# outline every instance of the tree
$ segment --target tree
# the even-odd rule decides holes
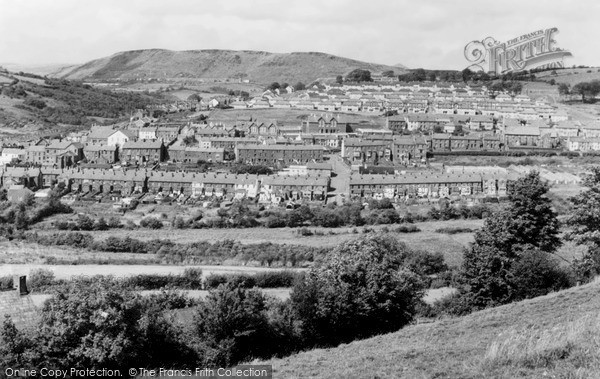
[[[30,364],[32,359],[35,355],[31,350],[35,345],[31,338],[17,328],[11,318],[7,314],[4,319],[0,333],[0,366],[5,367],[25,367]]]
[[[600,81],[596,80],[589,82],[582,82],[577,84],[573,87],[572,92],[580,94],[582,97],[582,101],[586,102],[586,96],[589,98],[593,98],[600,93]]]
[[[579,259],[574,262],[574,267],[579,280],[588,281],[600,273],[600,166],[596,166],[591,169],[591,173],[585,177],[582,184],[588,189],[575,196],[570,199],[574,206],[574,210],[565,223],[571,228],[566,234],[565,238],[578,244],[587,247],[586,253]]]
[[[568,84],[564,83],[560,83],[558,87],[559,94],[563,95],[567,95],[570,94],[570,88]]]
[[[384,71],[382,74],[383,77],[394,77],[395,75],[395,74],[393,70],[386,70],[388,71]]]
[[[538,172],[532,172],[512,183],[507,192],[510,204],[507,208],[493,214],[487,218],[482,228],[476,232],[473,244],[464,253],[462,272],[465,283],[469,288],[472,305],[476,307],[494,306],[512,301],[515,297],[512,267],[523,259],[525,251],[538,250],[547,254],[552,253],[562,244],[558,237],[559,227],[557,216],[551,206],[551,201],[546,197],[549,187],[540,177]]]
[[[346,81],[353,82],[369,82],[373,81],[371,77],[371,72],[367,70],[360,69],[356,69],[347,74],[346,77]]]
[[[267,314],[267,302],[265,296],[261,291],[221,285],[217,290],[211,291],[205,301],[200,304],[194,320],[197,337],[207,345],[206,355],[208,364],[223,367],[233,365],[243,361],[248,361],[255,358],[268,358],[274,353],[270,342],[271,338],[269,322]]]
[[[313,266],[305,278],[294,286],[291,296],[292,305],[301,325],[303,335],[310,345],[323,346],[331,346],[361,338],[366,338],[376,334],[395,331],[412,321],[423,293],[423,285],[418,275],[406,268],[405,261],[411,252],[405,246],[392,237],[378,235],[347,242],[336,248]]]
[[[267,89],[273,91],[282,87],[280,85],[278,82],[274,82],[268,87],[267,88]]]
[[[301,82],[299,82],[294,85],[294,90],[299,91],[305,90],[306,88],[306,86]]]
[[[336,75],[336,83],[338,84],[342,84],[343,82],[343,77],[342,75],[338,75],[337,77]]]

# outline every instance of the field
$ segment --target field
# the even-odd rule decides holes
[[[270,108],[266,109],[217,109],[212,111],[209,115],[209,120],[233,119],[249,117],[253,117],[262,120],[276,120],[284,123],[284,125],[300,125],[303,118],[312,114],[316,114],[333,113],[316,110],[294,109],[287,109]],[[348,113],[334,112],[343,116],[354,123],[359,123],[361,127],[371,128],[376,127],[382,127],[385,123],[385,119],[377,115],[364,115],[353,113]]]
[[[562,83],[569,84],[571,87],[580,82],[583,82],[595,80],[600,80],[600,68],[596,67],[592,67],[588,68],[576,68],[556,69],[556,75],[552,74],[552,70],[536,73],[536,79],[546,81],[553,79],[558,83]]]
[[[112,265],[108,264],[104,265],[57,265],[35,264],[5,264],[0,267],[0,276],[21,274],[26,276],[30,271],[38,269],[46,269],[52,271],[57,279],[69,279],[73,277],[80,276],[111,275],[117,278],[143,274],[170,275],[179,275],[183,274],[185,269],[190,268],[201,269],[204,277],[214,274],[230,274],[239,273],[255,274],[261,272],[269,272],[280,271],[283,269],[260,267],[238,266],[178,266],[156,265]],[[303,269],[293,269],[296,271],[303,271]]]
[[[254,363],[273,364],[275,377],[280,378],[503,378],[600,378],[600,319],[597,314],[600,307],[600,280],[594,283],[541,297],[479,312],[463,317],[409,326],[397,332],[368,339],[329,349],[318,349],[305,352],[286,358]]]

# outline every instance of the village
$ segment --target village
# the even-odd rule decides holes
[[[24,141],[5,141],[0,157],[2,184],[12,198],[20,199],[30,194],[63,183],[71,198],[109,203],[125,207],[132,201],[189,204],[215,198],[230,201],[248,198],[263,203],[282,204],[288,202],[342,203],[355,198],[389,199],[400,202],[420,200],[502,198],[506,193],[506,183],[523,174],[517,169],[464,167],[459,171],[433,164],[438,157],[523,155],[590,154],[600,150],[600,120],[573,120],[564,108],[557,106],[558,93],[553,86],[523,91],[530,94],[491,93],[485,86],[459,83],[393,82],[381,78],[371,83],[316,84],[306,90],[296,91],[291,87],[270,89],[246,101],[230,97],[178,102],[136,112],[128,122],[106,126],[94,126],[87,132],[74,132],[59,138]],[[271,171],[267,175],[230,173],[230,167],[236,165],[265,166]],[[284,108],[292,113],[279,119],[267,116]],[[159,116],[176,114],[187,110],[188,117],[163,119]],[[207,114],[201,122],[192,116]],[[211,167],[202,170],[198,167],[204,163]]]

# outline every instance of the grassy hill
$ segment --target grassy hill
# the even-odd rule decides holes
[[[141,78],[160,78],[164,79],[175,78],[241,78],[260,83],[285,82],[293,84],[299,81],[307,84],[319,78],[343,75],[357,68],[367,69],[373,72],[381,72],[391,70],[401,74],[405,69],[397,67],[363,62],[323,53],[311,52],[299,52],[280,54],[258,51],[202,50],[186,51],[176,51],[157,49],[120,52],[111,56],[91,61],[80,66],[57,73],[58,77],[70,79],[90,79],[105,80],[114,79],[129,80]]]
[[[49,79],[29,74],[20,75],[4,71],[0,73],[0,128],[4,127],[11,128],[16,133],[29,134],[49,126],[56,129],[56,125],[63,125],[52,133],[65,129],[68,125],[75,126],[81,126],[104,120],[109,121],[129,117],[134,110],[143,108],[150,104],[161,101],[159,96],[140,93],[116,93],[86,85],[78,82],[56,79]]]
[[[521,378],[600,378],[600,279],[593,283],[533,299],[474,313],[467,316],[409,326],[395,333],[380,336],[330,349],[319,349],[298,354],[287,358],[268,361],[274,368],[274,377],[283,378]]]
[[[571,87],[580,82],[588,82],[594,80],[600,80],[600,67],[591,67],[589,68],[569,68],[554,70],[549,70],[535,74],[537,80],[548,82],[553,79],[558,83],[564,83],[570,85]],[[556,74],[552,74],[555,70]]]

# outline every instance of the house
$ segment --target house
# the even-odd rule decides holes
[[[35,165],[41,165],[47,160],[46,153],[46,145],[31,145],[26,148],[26,161]]]
[[[328,134],[337,133],[346,133],[351,131],[350,122],[345,118],[337,115],[326,114],[312,115],[308,116],[307,120],[303,122],[303,133],[324,133]]]
[[[46,159],[43,165],[53,166],[61,168],[69,167],[75,164],[84,158],[83,151],[83,144],[76,142],[55,140],[45,148],[46,155]]]
[[[231,199],[239,199],[248,198],[253,199],[257,197],[260,185],[259,180],[259,176],[246,174],[244,175],[213,173],[206,173],[202,174],[197,174],[195,180],[192,185],[192,197],[213,197]]]
[[[106,145],[111,146],[121,147],[127,142],[131,140],[134,141],[137,139],[137,133],[130,130],[113,130],[113,133],[107,138]],[[95,144],[94,142],[91,143]]]
[[[321,176],[330,177],[332,173],[333,169],[330,163],[308,162],[306,166],[307,174],[308,175],[315,177],[317,176]]]
[[[261,177],[261,186],[260,190],[259,201],[264,202],[279,203],[283,201],[293,200],[316,201],[324,201],[327,195],[329,184],[329,177],[323,176],[291,176],[273,175],[275,176]]]
[[[156,139],[161,139],[166,145],[173,141],[177,139],[180,131],[183,125],[159,125],[156,129]]]
[[[4,165],[10,163],[14,161],[20,161],[24,160],[27,156],[27,152],[25,149],[17,148],[9,148],[7,147],[2,149],[2,153],[0,157],[0,165]]]
[[[106,145],[88,144],[84,146],[83,151],[84,156],[88,163],[112,164],[118,161],[118,153],[116,145]]]
[[[140,194],[147,191],[147,173],[143,170],[119,170],[87,169],[78,169],[76,170],[65,170],[58,178],[59,182],[64,182],[71,191],[78,193],[119,193],[122,195],[131,195],[136,193]]]
[[[12,203],[20,203],[25,201],[30,198],[35,194],[30,190],[22,185],[12,185],[7,192],[7,200]]]
[[[42,179],[41,170],[38,168],[16,167],[6,167],[2,174],[2,186],[5,188],[9,188],[13,185],[22,185],[26,188],[40,188],[42,183]]]
[[[108,144],[108,139],[116,130],[111,126],[92,126],[88,135],[85,140],[86,143],[99,144]]]
[[[355,138],[350,138],[343,140],[341,153],[342,157],[350,162],[350,164],[369,164],[376,165],[382,163],[390,163],[392,160],[392,156],[391,141],[377,140],[367,140]]]
[[[322,161],[326,148],[318,145],[277,145],[238,145],[235,149],[235,156],[237,161],[248,164],[275,165],[286,166],[292,164],[301,164],[313,161]]]
[[[157,127],[155,126],[151,126],[147,127],[141,128],[138,131],[138,138],[141,140],[155,140],[158,138],[157,133]]]
[[[541,138],[539,127],[529,126],[506,126],[503,132],[504,139],[504,143],[507,148],[516,147],[535,147],[540,146]]]
[[[410,136],[395,136],[393,139],[392,150],[394,163],[403,164],[408,164],[425,160],[428,148],[427,143],[424,137],[412,135]]]
[[[165,155],[165,149],[162,141],[152,141],[140,140],[134,142],[130,141],[125,143],[122,147],[120,157],[121,161],[144,163],[149,162],[163,162]]]

